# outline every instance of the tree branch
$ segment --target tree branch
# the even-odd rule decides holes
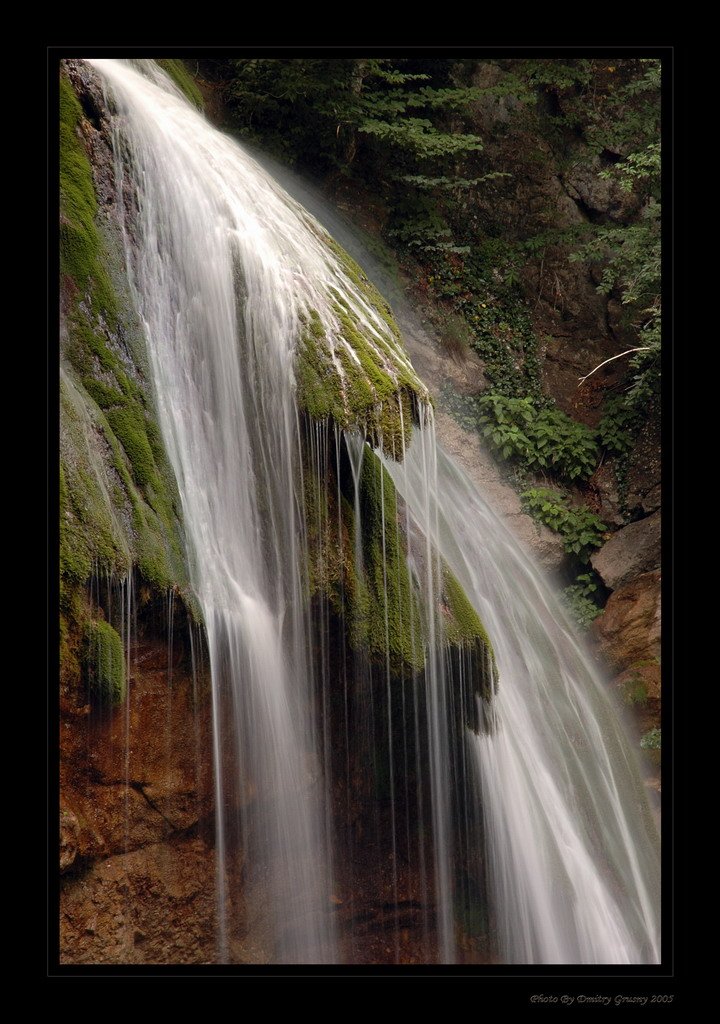
[[[586,375],[580,378],[579,381],[578,386],[582,385],[586,380],[598,370],[607,364],[626,355],[638,352],[649,350],[650,346],[643,346],[639,347],[635,347],[613,356],[602,362]]]

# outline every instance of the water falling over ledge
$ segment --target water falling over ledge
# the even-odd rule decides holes
[[[91,61],[114,99],[118,183],[130,182],[138,207],[126,211],[127,262],[147,336],[163,437],[180,487],[193,582],[206,622],[213,684],[219,959],[233,962],[234,894],[227,892],[231,861],[241,847],[256,927],[266,932],[270,959],[286,963],[356,962],[359,921],[337,890],[390,840],[391,871],[378,871],[378,898],[395,929],[405,917],[421,930],[424,962],[456,962],[458,936],[474,913],[491,914],[504,960],[522,963],[642,963],[657,960],[658,870],[654,842],[631,754],[596,675],[570,632],[550,591],[470,485],[438,449],[423,405],[426,395],[385,317],[316,223],[240,148],[206,123],[151,64],[139,71],[118,61]],[[475,735],[454,705],[468,701],[460,666],[449,656],[447,566],[489,632],[501,678],[490,712],[479,696],[476,720],[494,719],[495,729]],[[308,607],[306,568],[319,534],[326,556],[339,555],[332,589],[324,583]],[[258,798],[245,806],[233,796],[249,780]],[[483,892],[488,870],[493,897],[487,912]],[[308,491],[316,495],[309,523]]]

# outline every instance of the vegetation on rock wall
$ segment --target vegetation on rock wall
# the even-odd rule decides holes
[[[306,457],[303,475],[309,592],[326,600],[335,615],[346,624],[347,640],[356,652],[382,666],[389,665],[394,677],[424,671],[428,635],[426,597],[409,573],[407,555],[408,541],[394,483],[376,454],[368,446],[364,449],[359,479],[359,537],[355,511],[354,476],[347,470],[337,481],[335,453],[325,464]],[[496,673],[492,645],[483,624],[467,598],[462,587],[447,565],[443,565],[437,596],[439,618],[447,649],[466,653],[467,673],[478,692],[488,699],[494,690]],[[318,425],[309,425],[309,429],[314,435]],[[320,427],[329,439],[328,426]]]
[[[202,94],[194,79],[181,59],[171,59],[166,58],[157,60],[157,64],[164,70],[192,104],[202,110],[204,106]]]
[[[61,279],[60,482],[60,634],[61,680],[82,703],[89,696],[95,704],[112,708],[123,702],[125,691],[125,656],[119,635],[109,621],[100,620],[88,592],[92,582],[105,576],[117,580],[132,576],[143,591],[159,596],[169,589],[178,589],[195,619],[199,613],[189,587],[178,491],[159,431],[149,379],[144,337],[128,291],[122,237],[111,213],[99,212],[94,175],[108,174],[109,161],[95,159],[96,147],[108,147],[108,139],[87,122],[70,78],[64,73],[60,81],[60,257]]]
[[[392,457],[400,459],[410,439],[413,420],[421,419],[423,405],[430,401],[427,389],[417,376],[405,352],[400,332],[389,306],[358,265],[327,233],[317,233],[337,263],[341,272],[360,293],[368,315],[361,316],[349,300],[349,295],[333,285],[328,285],[329,309],[324,323],[319,311],[311,308],[301,315],[302,327],[297,347],[296,374],[298,404],[314,420],[330,420],[340,427],[360,430],[371,442]]]
[[[123,702],[126,690],[125,679],[125,658],[122,641],[115,629],[107,621],[95,620],[88,623],[85,629],[83,658],[91,697],[100,703],[112,705],[117,705]]]

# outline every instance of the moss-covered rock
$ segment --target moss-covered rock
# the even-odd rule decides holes
[[[360,478],[360,502],[363,566],[355,566],[355,580],[351,638],[356,646],[362,646],[378,659],[388,654],[393,665],[405,664],[419,670],[424,664],[423,641],[419,600],[411,583],[406,554],[399,527],[396,491],[391,478],[377,456],[368,449],[364,455]]]
[[[83,657],[83,665],[90,695],[93,700],[104,705],[116,706],[124,702],[126,691],[126,682],[125,661],[122,641],[116,630],[105,620],[93,620],[86,625],[84,634]]]
[[[195,81],[189,72],[183,59],[157,59],[156,62],[169,76],[191,104],[201,110],[204,106],[203,97]]]
[[[93,130],[84,120],[83,109],[68,77],[61,75],[61,163],[61,268],[62,272],[60,562],[61,597],[64,609],[71,606],[74,591],[86,582],[94,567],[122,576],[135,567],[146,581],[161,589],[178,588],[190,599],[178,490],[160,434],[149,377],[145,339],[129,293],[122,238],[114,216],[99,211],[93,174],[111,174],[110,144],[95,131],[94,147],[107,146],[108,160],[89,162],[85,139]],[[104,193],[113,194],[104,180]]]
[[[456,703],[466,725],[478,732],[488,724],[481,719],[496,687],[497,675],[492,647],[484,626],[460,584],[447,565],[441,562],[441,576],[437,591],[437,607],[426,608],[427,595],[411,575],[408,560],[408,541],[394,483],[378,456],[366,445],[358,479],[359,537],[356,528],[354,477],[349,470],[336,479],[337,455],[326,442],[334,435],[328,433],[318,447],[331,455],[323,462],[306,459],[303,481],[308,550],[308,576],[310,596],[325,598],[336,616],[344,622],[344,631],[352,650],[389,670],[394,678],[425,671],[431,615],[435,620],[435,637],[457,669],[452,676],[462,681],[463,690]],[[416,552],[416,561],[422,561],[424,553]]]
[[[113,320],[115,313],[115,300],[106,269],[101,262],[101,244],[96,224],[97,204],[92,175],[92,169],[78,130],[83,117],[82,108],[68,79],[61,75],[60,83],[59,130],[60,152],[59,170],[60,184],[60,263],[61,273],[70,277],[83,297],[90,297],[93,311]]]
[[[327,304],[323,310],[309,307],[301,314],[301,330],[297,346],[296,373],[298,404],[312,419],[330,420],[342,427],[360,431],[370,442],[391,457],[401,459],[411,436],[412,424],[422,420],[430,400],[429,393],[417,376],[404,349],[400,332],[389,306],[361,269],[331,236],[315,225],[311,224],[324,249],[328,265],[328,276],[325,284]]]

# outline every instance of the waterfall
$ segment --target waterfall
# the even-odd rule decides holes
[[[466,737],[482,789],[498,928],[505,961],[513,963],[651,963],[659,961],[659,912],[660,882],[655,830],[633,756],[604,684],[575,637],[560,603],[536,568],[464,474],[439,450],[436,479],[429,479],[426,451],[420,445],[411,449],[401,465],[386,464],[421,527],[430,534],[481,613],[493,638],[501,683],[493,704],[494,730]]]
[[[360,953],[354,890],[372,884],[397,937],[381,956],[400,961],[403,924],[421,929],[423,962],[462,960],[458,935],[495,932],[503,960],[521,963],[641,963],[659,960],[657,843],[632,753],[598,675],[575,638],[547,584],[435,440],[431,408],[401,345],[319,225],[244,148],[209,125],[153,63],[91,60],[103,83],[113,118],[118,198],[124,208],[127,269],[146,336],[160,426],[181,495],[192,581],[204,618],[210,657],[213,709],[219,960],[236,963],[249,954],[235,926],[241,909],[264,958],[279,963],[355,962]],[[393,385],[364,436],[325,409],[310,426],[299,408],[298,348],[309,330],[337,378],[337,407],[350,409],[354,385],[377,390],[378,373],[359,356],[366,345]],[[492,696],[493,654],[478,668],[479,631],[470,642],[453,620],[450,595],[459,584],[490,634],[501,683]]]

